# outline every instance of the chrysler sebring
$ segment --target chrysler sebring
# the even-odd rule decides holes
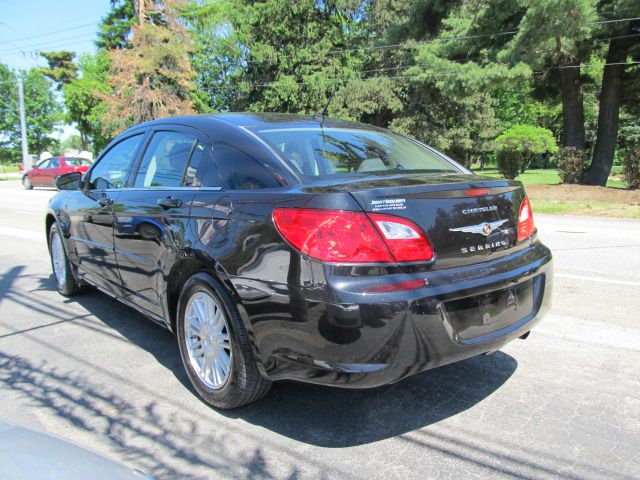
[[[391,383],[421,371],[498,349],[511,340],[525,337],[549,307],[552,278],[551,252],[537,238],[531,206],[520,182],[476,176],[446,156],[410,138],[373,126],[322,118],[275,114],[227,114],[168,118],[138,125],[124,132],[109,145],[84,175],[75,172],[55,178],[59,191],[47,206],[46,229],[56,287],[62,295],[71,296],[90,284],[174,332],[188,377],[204,400],[218,408],[234,408],[262,397],[274,380],[289,379],[347,388],[366,388]]]

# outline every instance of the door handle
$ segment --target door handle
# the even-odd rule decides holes
[[[98,198],[98,202],[102,207],[106,207],[109,206],[113,204],[113,199],[105,195],[103,195],[99,200]]]
[[[162,207],[164,209],[179,208],[181,207],[183,203],[181,199],[172,197],[171,196],[167,196],[167,197],[158,200],[158,205]]]

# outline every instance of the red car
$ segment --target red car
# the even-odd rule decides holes
[[[41,161],[33,168],[27,171],[22,178],[23,185],[25,189],[31,189],[35,186],[55,186],[54,179],[58,176],[66,173],[75,172],[86,172],[92,163],[90,160],[83,158],[67,157],[59,156],[49,158]],[[21,165],[18,170],[23,171]]]

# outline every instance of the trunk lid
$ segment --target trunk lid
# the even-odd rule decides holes
[[[308,188],[314,190],[319,189],[325,192],[348,191],[365,211],[398,216],[409,219],[423,229],[435,252],[435,260],[432,268],[437,269],[479,263],[513,253],[516,249],[519,208],[525,196],[521,182],[485,177],[469,174],[392,174],[355,179],[332,185],[315,185]]]

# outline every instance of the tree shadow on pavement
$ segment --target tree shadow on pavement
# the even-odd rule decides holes
[[[174,335],[131,309],[95,290],[70,299],[51,300],[55,290],[52,277],[32,275],[39,283],[29,292],[12,287],[13,282],[27,273],[16,267],[0,277],[0,289],[5,301],[15,302],[36,312],[37,324],[10,323],[12,330],[0,339],[17,340],[21,334],[33,342],[41,342],[53,355],[38,359],[27,354],[11,355],[0,348],[0,387],[25,395],[31,404],[50,412],[93,436],[106,436],[119,452],[120,458],[160,478],[208,478],[212,471],[224,478],[269,478],[273,475],[265,459],[275,451],[287,458],[293,477],[300,470],[338,468],[325,465],[315,466],[306,459],[298,459],[294,449],[289,451],[280,444],[272,445],[264,434],[255,439],[256,431],[235,420],[240,419],[296,441],[323,447],[338,448],[365,444],[405,434],[448,418],[473,406],[498,389],[516,371],[517,363],[511,356],[499,352],[491,356],[478,357],[417,375],[390,386],[369,390],[348,390],[291,382],[277,382],[265,399],[233,411],[214,411],[198,401],[182,367]],[[87,338],[105,334],[110,341],[128,341],[148,352],[191,392],[193,402],[183,393],[176,393],[180,401],[174,401],[170,392],[154,392],[154,382],[137,383],[124,372],[110,372],[108,363],[88,362],[73,369],[73,350],[69,349],[70,362],[60,366],[53,359],[65,354],[65,346],[45,339],[41,332],[50,326],[60,328],[65,322],[86,330]],[[90,372],[101,367],[111,380],[106,385],[93,378]],[[138,401],[120,392],[122,388],[133,388],[141,393]],[[71,307],[72,303],[81,305],[90,315]],[[335,470],[337,476],[349,474]],[[156,384],[172,383],[160,380]]]
[[[501,351],[491,355],[477,357],[418,374],[389,386],[365,390],[341,389],[287,381],[275,382],[269,394],[258,402],[233,411],[217,411],[228,418],[239,418],[295,440],[318,446],[334,448],[354,446],[378,441],[422,428],[457,414],[475,405],[498,389],[517,369],[517,360]],[[99,320],[151,354],[197,397],[182,366],[175,337],[172,333],[148,320],[130,308],[96,291],[73,298]],[[46,281],[53,288],[53,277]]]

